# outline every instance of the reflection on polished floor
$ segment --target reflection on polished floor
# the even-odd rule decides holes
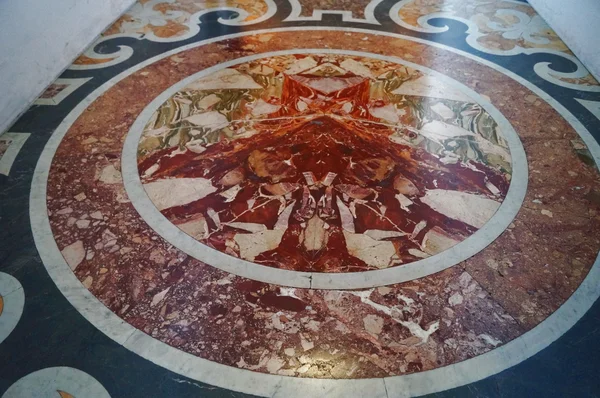
[[[11,359],[2,367],[1,397],[145,397],[149,396],[396,397],[597,396],[600,390],[596,376],[600,309],[593,304],[600,295],[600,176],[596,165],[600,158],[600,85],[531,6],[519,0],[389,0],[320,2],[303,0],[140,0],[77,59],[0,140],[1,257],[0,282],[0,356]]]

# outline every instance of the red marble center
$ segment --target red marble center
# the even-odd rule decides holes
[[[313,55],[269,58],[216,72],[183,88],[157,110],[146,128],[139,147],[139,172],[147,194],[163,214],[185,232],[219,251],[267,266],[293,270],[324,272],[353,272],[397,266],[437,254],[470,236],[494,214],[507,192],[510,179],[510,155],[496,123],[482,107],[456,89],[448,87],[421,72],[390,62],[346,56]]]

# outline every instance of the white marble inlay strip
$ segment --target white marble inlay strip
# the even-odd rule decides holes
[[[600,101],[595,101],[579,99],[576,98],[576,100],[598,119],[600,120]]]
[[[5,153],[0,156],[0,174],[8,176],[13,164],[17,157],[25,142],[29,137],[31,133],[20,133],[8,132],[0,135],[0,141],[5,140],[9,140],[10,142],[8,147]]]

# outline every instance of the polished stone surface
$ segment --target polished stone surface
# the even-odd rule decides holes
[[[417,396],[471,384],[442,396],[502,395],[502,382],[521,387],[512,397],[542,392],[522,384],[528,369],[554,353],[577,361],[581,348],[569,353],[563,347],[592,335],[576,327],[550,346],[582,317],[598,296],[600,178],[597,170],[600,87],[533,10],[524,2],[330,2],[235,2],[223,3],[140,1],[42,95],[38,103],[10,131],[24,132],[0,137],[0,166],[10,152],[15,153],[0,192],[7,215],[0,220],[22,244],[2,247],[3,273],[15,276],[19,287],[0,291],[0,321],[7,315],[22,333],[8,331],[0,350],[18,359],[0,389],[15,398],[40,391],[51,377],[60,396],[80,394],[142,396],[152,390],[126,381],[141,375],[164,381],[176,396],[191,396],[199,388],[216,396],[229,390],[261,396]],[[38,335],[50,342],[38,366],[25,359]],[[573,381],[564,373],[552,380],[557,392]],[[591,382],[573,389],[586,396],[597,390]],[[595,306],[581,323],[595,326]],[[97,342],[83,358],[76,352],[91,341]],[[52,328],[55,313],[64,314],[65,322]],[[548,372],[558,375],[558,369],[547,360]]]
[[[257,60],[221,70],[190,83],[176,93],[152,115],[145,128],[138,149],[138,170],[146,193],[161,213],[191,236],[216,249],[237,257],[276,268],[323,272],[348,272],[393,267],[437,254],[468,237],[491,218],[507,194],[512,170],[510,152],[500,129],[491,116],[468,95],[410,67],[373,59],[325,54],[299,54]]]

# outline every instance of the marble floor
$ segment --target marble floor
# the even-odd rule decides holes
[[[525,0],[373,0],[369,1],[253,0],[139,0],[72,64],[0,139],[0,320],[0,397],[370,397],[599,397],[598,371],[600,352],[600,263],[596,260],[600,249],[600,85]]]

